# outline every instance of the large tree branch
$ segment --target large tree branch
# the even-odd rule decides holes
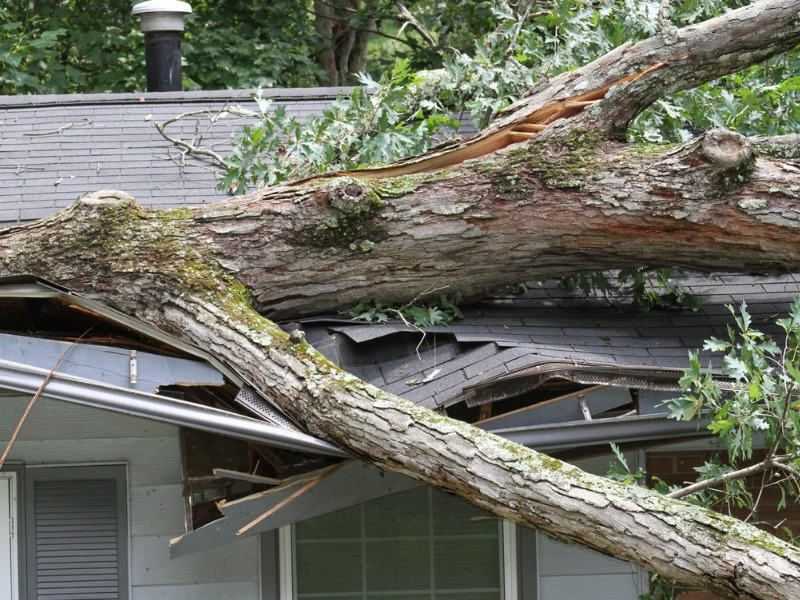
[[[142,210],[123,194],[89,196],[61,215],[22,230],[3,235],[2,272],[48,268],[48,273],[88,294],[230,360],[247,379],[270,396],[275,403],[314,433],[385,469],[403,472],[458,494],[508,519],[546,531],[558,539],[582,544],[637,563],[668,578],[706,587],[730,598],[800,597],[800,551],[738,520],[668,498],[642,488],[628,487],[591,475],[466,424],[438,415],[376,389],[339,370],[297,337],[287,335],[251,309],[244,289],[212,262],[217,250],[203,245],[188,222]],[[18,238],[11,256],[9,238]]]
[[[278,318],[345,308],[367,298],[401,303],[428,289],[445,287],[474,299],[505,285],[587,271],[630,266],[669,264],[694,269],[757,272],[784,272],[800,269],[797,239],[800,217],[797,193],[800,177],[793,166],[767,159],[751,160],[748,142],[739,135],[713,133],[677,147],[633,147],[600,140],[596,133],[571,132],[566,138],[546,138],[442,172],[375,181],[346,177],[296,187],[288,186],[229,201],[168,214],[216,253],[215,261],[251,288],[260,311]]]

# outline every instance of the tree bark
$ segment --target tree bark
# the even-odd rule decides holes
[[[754,158],[749,140],[730,132],[715,132],[675,147],[630,147],[612,139],[638,111],[660,95],[778,53],[800,42],[800,1],[770,0],[681,33],[672,47],[656,38],[614,52],[591,66],[541,85],[513,113],[469,143],[393,167],[289,185],[218,204],[160,212],[140,209],[128,195],[112,191],[87,195],[62,212],[32,224],[0,231],[0,275],[34,273],[123,311],[212,352],[231,363],[309,431],[382,468],[399,471],[458,494],[499,515],[641,565],[668,578],[711,589],[727,598],[800,598],[800,551],[744,523],[640,488],[621,486],[377,390],[336,368],[296,336],[289,336],[262,315],[286,317],[339,308],[371,296],[385,301],[408,300],[427,289],[446,287],[475,298],[502,285],[548,276],[645,263],[707,269],[772,272],[798,269],[798,245],[800,169],[786,159]],[[719,56],[716,62],[688,41],[699,31]]]

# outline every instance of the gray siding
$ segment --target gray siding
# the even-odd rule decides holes
[[[635,600],[649,589],[646,573],[639,566],[575,545],[570,545],[555,541],[544,534],[538,533],[537,547],[539,582],[539,600],[584,600],[588,598],[595,600]],[[602,475],[607,474],[611,454],[574,462],[577,466],[591,473]],[[624,455],[629,466],[634,470],[638,467],[639,456],[632,451]]]
[[[259,600],[259,546],[257,538],[248,539],[177,560],[168,558],[168,540],[183,533],[184,525],[178,428],[174,426],[51,400],[40,398],[22,430],[9,458],[12,463],[24,463],[28,466],[41,465],[86,465],[108,463],[126,464],[128,468],[128,504],[130,527],[130,575],[132,600]],[[29,399],[0,394],[0,440],[8,440]]]

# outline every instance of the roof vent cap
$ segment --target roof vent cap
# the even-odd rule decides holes
[[[188,3],[177,0],[149,0],[135,5],[132,10],[132,15],[141,17],[141,30],[146,33],[156,31],[184,31],[183,17],[192,13],[192,8]]]

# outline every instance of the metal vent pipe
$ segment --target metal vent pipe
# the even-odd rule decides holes
[[[147,92],[158,92],[181,91],[182,87],[181,60],[181,42],[184,29],[184,15],[193,13],[191,7],[188,3],[176,0],[149,0],[135,5],[132,10],[132,15],[141,17],[141,30],[145,36],[145,46],[147,85]]]

